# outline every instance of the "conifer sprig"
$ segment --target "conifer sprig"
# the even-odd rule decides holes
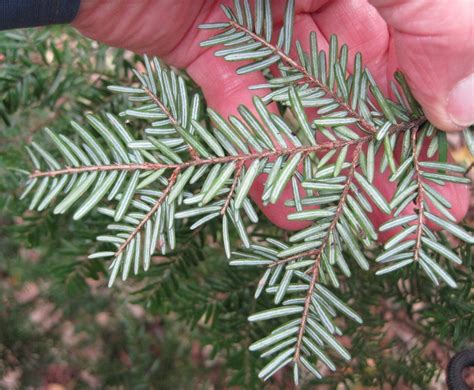
[[[138,120],[147,123],[140,139],[116,116],[86,116],[92,130],[72,122],[79,138],[71,138],[46,130],[63,161],[34,142],[29,152],[34,166],[23,196],[33,191],[30,208],[40,210],[57,201],[54,213],[64,213],[77,204],[73,218],[78,219],[95,209],[115,220],[108,227],[109,233],[97,238],[115,249],[92,253],[91,258],[112,257],[110,285],[122,269],[122,279],[126,279],[132,269],[137,274],[141,263],[146,271],[156,250],[164,254],[175,247],[175,224],[191,222],[190,229],[195,229],[216,218],[222,218],[222,235],[225,254],[234,266],[257,266],[265,269],[255,294],[256,299],[264,292],[273,296],[274,307],[249,316],[249,321],[284,320],[269,335],[251,345],[250,350],[262,351],[262,358],[271,358],[259,375],[264,380],[291,363],[296,384],[303,368],[320,378],[319,362],[335,370],[329,349],[347,361],[351,356],[336,338],[343,333],[344,323],[336,319],[339,313],[359,323],[363,319],[331,291],[344,283],[341,276],[350,277],[353,262],[366,271],[372,259],[366,249],[375,250],[378,234],[369,217],[375,208],[392,217],[379,230],[399,229],[378,254],[375,262],[390,265],[377,271],[381,276],[415,263],[437,284],[439,277],[452,287],[456,283],[442,267],[443,258],[460,265],[461,259],[433,228],[433,224],[462,240],[472,243],[474,237],[455,224],[450,212],[451,204],[434,187],[448,182],[467,183],[467,179],[458,175],[463,169],[445,161],[443,137],[427,122],[401,74],[395,76],[397,83],[392,85],[396,101],[385,98],[357,53],[351,73],[347,73],[348,49],[331,36],[328,53],[318,50],[316,34],[310,35],[310,52],[305,54],[300,43],[293,41],[294,1],[288,1],[280,35],[274,40],[271,1],[256,0],[254,9],[247,0],[237,1],[233,9],[223,6],[228,21],[202,25],[203,29],[217,29],[218,33],[204,42],[203,46],[225,45],[215,53],[229,61],[254,61],[239,68],[238,74],[266,70],[276,63],[281,75],[273,77],[266,71],[267,83],[251,87],[271,89],[264,98],[254,97],[252,107],[239,106],[239,115],[225,119],[209,108],[203,116],[201,96],[193,91],[185,77],[167,68],[156,58],[151,61],[145,56],[145,74],[136,73],[140,85],[131,87],[115,86],[110,90],[128,95],[135,106],[119,114],[133,125]],[[248,195],[257,177],[267,174],[261,200],[263,204],[276,203],[287,186],[293,189],[294,198],[285,203],[291,210],[288,219],[312,221],[310,226],[293,234],[286,243],[271,239],[261,243],[249,236],[246,222],[258,223],[258,216]],[[387,170],[398,187],[392,199],[386,199],[373,183],[375,172]],[[290,111],[296,126],[274,114],[266,107],[271,101]],[[229,229],[233,225],[245,250],[232,252]],[[403,144],[399,164],[394,153],[396,142]],[[315,119],[308,120],[308,108],[316,112]],[[420,154],[429,141],[427,159]],[[293,43],[296,48],[297,59],[290,54]],[[376,153],[384,154],[377,164]]]
[[[418,264],[432,281],[438,286],[438,277],[452,287],[456,287],[456,283],[453,279],[434,258],[441,256],[457,264],[462,264],[461,259],[448,247],[440,242],[443,241],[437,232],[431,229],[428,223],[435,224],[449,232],[456,237],[469,243],[474,243],[473,237],[459,226],[455,225],[456,220],[449,210],[452,206],[448,200],[439,193],[433,186],[441,183],[452,182],[463,184],[469,184],[469,179],[458,175],[464,173],[464,168],[449,163],[436,161],[424,161],[421,157],[423,145],[422,141],[434,131],[431,125],[412,129],[410,135],[410,142],[403,153],[409,156],[394,174],[391,179],[400,180],[400,184],[391,202],[395,218],[388,221],[380,227],[380,231],[393,230],[399,230],[384,245],[385,250],[376,258],[377,262],[390,265],[377,271],[379,276],[402,268],[412,264]],[[414,202],[414,213],[406,213]]]
[[[353,158],[342,193],[330,225],[328,227],[326,236],[324,237],[320,247],[313,253],[308,254],[308,256],[315,256],[315,262],[309,271],[311,278],[310,287],[305,297],[304,308],[298,334],[294,358],[295,362],[299,361],[303,337],[305,333],[307,319],[309,314],[309,310],[312,303],[313,290],[318,280],[322,255],[328,244],[331,236],[336,228],[338,222],[343,212],[343,209],[346,203],[346,199],[349,193],[351,184],[354,177],[356,167],[357,167],[361,151],[362,144],[358,144],[355,149]]]
[[[344,185],[337,184],[302,182],[304,188],[317,190],[319,196],[309,196],[302,201],[297,197],[289,203],[302,211],[288,215],[290,219],[317,219],[315,225],[292,236],[293,241],[304,240],[302,244],[283,248],[272,261],[264,260],[261,248],[256,248],[250,258],[231,261],[235,265],[267,265],[267,269],[259,284],[257,296],[263,291],[265,284],[269,283],[268,291],[276,294],[275,303],[280,303],[287,292],[306,291],[305,298],[289,300],[292,304],[300,303],[289,311],[280,306],[249,318],[255,320],[296,315],[300,318],[299,326],[293,333],[284,327],[285,338],[276,330],[262,341],[265,346],[272,345],[272,350],[281,346],[288,348],[267,364],[260,374],[264,379],[293,360],[296,383],[299,369],[303,365],[317,376],[305,359],[312,353],[308,350],[301,356],[303,342],[307,329],[307,318],[311,314],[315,320],[327,325],[327,331],[335,332],[322,310],[312,303],[315,286],[322,280],[338,287],[339,283],[332,268],[338,258],[342,272],[349,276],[350,272],[342,254],[346,245],[359,265],[366,269],[368,263],[358,245],[358,234],[363,231],[365,245],[378,237],[366,213],[372,211],[362,192],[368,194],[374,203],[387,214],[401,212],[392,206],[406,207],[411,199],[416,202],[416,214],[409,218],[417,221],[417,226],[408,227],[387,244],[394,246],[392,250],[382,252],[378,259],[403,259],[395,265],[376,272],[380,275],[419,261],[427,274],[437,283],[435,272],[450,285],[455,286],[454,282],[442,268],[428,257],[422,248],[422,236],[431,235],[432,243],[435,235],[426,224],[427,214],[438,221],[436,216],[427,212],[425,180],[429,174],[423,172],[418,157],[426,130],[413,151],[414,175],[417,184],[410,187],[413,194],[406,190],[408,180],[404,181],[391,202],[386,202],[376,188],[371,185],[375,169],[374,165],[375,155],[382,145],[384,151],[381,172],[390,166],[393,180],[400,180],[411,161],[397,167],[393,151],[400,134],[404,134],[404,145],[417,144],[417,130],[424,122],[421,110],[413,98],[402,75],[396,74],[401,91],[393,83],[392,87],[398,103],[385,99],[369,72],[362,67],[361,54],[356,55],[352,74],[346,78],[347,48],[344,44],[339,50],[336,36],[331,37],[328,53],[318,51],[316,36],[313,32],[310,37],[310,52],[305,54],[300,43],[296,42],[298,61],[290,57],[294,3],[288,2],[282,30],[276,44],[272,44],[272,31],[268,22],[263,25],[266,16],[271,14],[269,2],[256,1],[255,20],[248,16],[250,8],[246,0],[243,6],[236,0],[234,10],[225,6],[224,11],[230,21],[204,25],[206,29],[224,30],[204,42],[203,46],[223,44],[227,47],[215,53],[228,61],[255,60],[237,69],[238,74],[264,70],[276,64],[282,74],[278,77],[268,76],[268,83],[252,87],[273,89],[263,99],[266,103],[273,101],[291,106],[307,142],[312,142],[317,131],[330,140],[338,136],[354,136],[350,126],[372,135],[367,138],[368,148],[362,151],[362,143],[358,143],[351,167]],[[449,219],[449,202],[432,189],[430,197],[438,197],[434,205]],[[460,228],[449,225],[447,221],[439,219],[440,224],[459,237],[472,243],[472,237]],[[336,181],[344,166],[348,148],[342,149],[332,172]],[[307,285],[290,287],[292,277],[298,269],[304,269]],[[415,236],[413,253],[400,253],[411,245],[410,241],[399,249],[396,244],[409,237],[413,232]],[[319,117],[309,124],[302,107],[316,107]],[[324,195],[324,189],[341,190],[335,197]],[[451,176],[447,180],[466,184],[466,178]],[[436,153],[438,145],[432,141],[430,148],[431,157]],[[302,210],[304,200],[306,205],[320,206],[315,210]],[[328,243],[339,249],[325,254]],[[326,153],[320,161],[327,161],[335,154]],[[426,166],[447,167],[443,164],[426,162]],[[443,178],[432,176],[437,184],[443,184]],[[328,277],[321,272],[323,265],[328,268]],[[447,164],[458,173],[464,169]],[[315,177],[324,169],[317,165]],[[321,351],[316,349],[316,357],[321,360]],[[445,248],[444,252],[453,258],[454,254]],[[352,182],[355,175],[359,188]],[[356,172],[360,160],[361,173]],[[443,244],[436,247],[439,254]],[[276,347],[272,341],[279,343]]]

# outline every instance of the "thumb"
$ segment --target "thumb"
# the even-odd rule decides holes
[[[474,11],[472,0],[418,0],[414,1],[400,0],[369,0],[387,22],[392,36],[399,67],[405,74],[415,97],[421,104],[428,119],[436,126],[446,131],[459,130],[474,123]]]

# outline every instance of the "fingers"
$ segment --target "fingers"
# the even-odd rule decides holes
[[[332,34],[337,35],[340,45],[344,43],[348,45],[349,52],[348,59],[348,70],[352,69],[355,55],[358,51],[362,54],[363,62],[369,69],[373,76],[376,80],[383,92],[387,93],[387,79],[391,79],[396,66],[388,57],[390,38],[386,23],[377,11],[365,0],[350,1],[344,0],[334,0],[317,12],[312,14],[313,21],[323,35],[327,42]]]
[[[270,91],[266,90],[250,91],[248,86],[265,83],[265,79],[261,73],[252,73],[245,75],[237,75],[235,71],[242,63],[230,63],[214,56],[212,50],[208,50],[203,53],[188,66],[187,71],[191,77],[202,89],[208,105],[225,117],[232,115],[238,115],[237,108],[241,103],[253,111],[252,96],[256,94],[262,96]],[[308,226],[308,222],[288,221],[287,214],[295,210],[284,205],[285,200],[293,198],[291,186],[287,186],[283,192],[278,202],[264,207],[261,200],[267,174],[263,174],[258,177],[250,191],[250,195],[271,222],[284,229],[293,230],[301,229]],[[272,104],[268,106],[270,111],[278,113],[276,106]]]
[[[207,105],[225,117],[232,115],[238,115],[237,108],[241,104],[246,106],[253,112],[252,96],[256,95],[263,96],[270,90],[261,90],[253,91],[249,90],[250,85],[262,84],[267,82],[261,73],[252,73],[244,75],[237,75],[236,70],[243,63],[229,63],[220,58],[216,58],[213,53],[215,49],[208,49],[200,53],[192,62],[187,65],[187,71],[193,80],[201,87],[206,99]],[[311,223],[304,221],[288,221],[288,214],[295,211],[294,208],[285,206],[285,201],[294,197],[291,185],[287,186],[283,191],[279,199],[275,204],[263,205],[261,200],[265,183],[267,178],[267,174],[263,174],[258,177],[250,191],[250,195],[271,222],[284,229],[291,230],[297,230],[302,229]],[[306,0],[297,2],[297,11],[315,11],[328,0]],[[275,1],[273,5],[275,20],[282,20],[284,7],[284,1]],[[207,22],[221,21],[223,19],[221,11],[217,9],[210,14]],[[271,112],[279,113],[275,104],[271,104],[267,107]],[[206,39],[202,32],[197,38],[201,40]],[[197,45],[196,37],[193,39]]]
[[[235,70],[240,65],[229,63],[215,57],[211,51],[206,51],[193,62],[187,69],[188,73],[201,87],[205,95],[208,105],[225,117],[229,115],[238,115],[237,108],[241,103],[253,111],[252,96],[256,94],[262,96],[269,91],[263,90],[251,91],[247,88],[252,85],[264,83],[266,79],[259,73],[253,73],[245,75],[236,75]],[[288,220],[288,214],[295,211],[294,208],[286,207],[285,201],[294,197],[291,186],[287,186],[276,203],[264,206],[261,200],[267,175],[262,173],[255,181],[249,193],[252,198],[272,223],[284,229],[291,230],[298,230],[304,228],[310,224],[306,222]],[[271,104],[267,107],[271,112],[279,113],[275,104]]]
[[[296,2],[299,14],[295,19],[295,36],[306,48],[310,31],[319,31],[320,49],[327,49],[327,37],[332,33],[337,33],[340,43],[347,43],[350,49],[349,66],[356,51],[361,51],[365,62],[382,88],[386,91],[387,76],[399,65],[406,74],[416,96],[423,105],[429,118],[437,125],[445,129],[456,129],[472,120],[474,96],[467,100],[465,95],[474,92],[474,71],[472,59],[466,59],[473,51],[472,26],[469,31],[469,11],[466,1],[458,1],[453,6],[456,12],[467,11],[457,16],[452,12],[446,21],[441,17],[448,7],[447,0],[434,2],[426,1],[407,1],[371,0],[378,12],[365,0],[302,0]],[[155,8],[143,7],[146,0],[137,1],[129,4],[124,2],[103,2],[102,6],[91,7],[84,18],[79,18],[76,25],[89,35],[116,45],[163,56],[168,63],[180,67],[186,67],[189,74],[202,88],[208,105],[225,117],[237,114],[237,108],[241,103],[252,109],[252,96],[256,92],[247,90],[250,85],[265,83],[264,76],[255,73],[237,77],[235,70],[239,65],[214,57],[213,50],[200,49],[198,44],[210,32],[202,31],[196,34],[197,24],[224,20],[215,2],[192,2],[192,23],[186,28],[175,28],[177,16],[170,10],[160,8],[165,2],[152,3]],[[277,204],[263,207],[261,199],[266,176],[260,175],[250,194],[272,222],[285,229],[301,229],[309,224],[305,222],[289,221],[286,216],[294,210],[284,206],[284,201],[293,197],[291,186],[286,188]],[[446,194],[460,218],[464,215],[467,202],[467,193],[448,185],[440,190]],[[376,185],[390,198],[395,190],[383,174],[375,178]],[[281,22],[284,0],[274,0],[274,17]],[[374,214],[373,218],[381,223],[389,217]],[[426,5],[415,18],[417,10],[413,3]],[[382,17],[386,19],[394,36],[392,40]],[[471,39],[458,39],[458,34],[471,35]],[[431,33],[434,25],[441,28],[435,35]],[[269,110],[277,113],[276,105],[269,105]],[[259,90],[256,94],[265,95],[269,90]],[[137,18],[147,23],[136,24]],[[188,2],[178,2],[184,7]],[[157,19],[161,29],[156,29]],[[83,0],[86,6],[89,0]],[[309,118],[315,114],[314,109]]]
[[[438,127],[445,130],[459,130],[474,122],[474,13],[472,0],[419,0],[415,1],[397,0],[369,0],[387,22],[390,28],[400,68],[405,74],[416,98],[421,104],[429,120]]]
[[[199,16],[207,12],[210,7],[205,0],[197,0],[186,2],[182,1],[178,2],[169,0],[152,1],[146,0],[82,0],[77,17],[72,24],[84,35],[113,46],[129,49],[137,53],[164,56],[176,47],[189,31],[190,27]]]
[[[385,22],[372,6],[365,2],[351,2],[343,0],[335,0],[313,15],[312,22],[304,17],[295,20],[295,38],[300,40],[304,48],[308,50],[307,37],[310,31],[317,31],[319,48],[327,51],[327,40],[332,32],[339,36],[339,42],[349,44],[349,69],[351,69],[353,57],[357,51],[361,52],[365,63],[381,87],[386,90],[388,80],[397,66]],[[451,183],[441,186],[434,183],[429,183],[432,187],[448,200],[451,205],[449,211],[457,221],[461,220],[465,215],[467,211],[469,195],[467,186]],[[382,174],[377,171],[373,183],[382,193],[389,202],[392,198],[396,190],[396,184],[389,181],[389,170]],[[374,205],[374,210],[370,216],[376,228],[393,217],[382,212]],[[393,235],[394,231],[380,233],[379,240],[384,242]],[[414,203],[406,207],[402,214],[414,213]],[[430,207],[434,214],[444,217],[441,212],[428,201]],[[312,119],[316,115],[315,110],[308,110],[308,118]],[[427,160],[436,160],[436,156],[431,159],[427,158],[426,151],[422,153],[421,158]],[[383,153],[379,153],[378,161],[375,166],[380,166],[381,157]],[[439,230],[439,226],[431,226],[435,230]]]
[[[218,22],[226,19],[220,7],[222,5],[232,6],[232,0],[217,1],[203,0],[184,0],[180,1],[170,0],[151,1],[147,0],[82,0],[78,14],[72,25],[85,35],[109,45],[128,49],[141,54],[158,55],[169,64],[181,68],[187,67],[203,50],[199,47],[199,42],[205,39],[208,33],[198,30],[199,24],[206,22]],[[297,0],[296,5],[296,12],[314,12],[329,0]],[[276,24],[281,24],[285,9],[286,0],[272,0],[273,18]]]

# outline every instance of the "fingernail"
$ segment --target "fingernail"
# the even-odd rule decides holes
[[[451,119],[456,125],[464,127],[474,123],[474,72],[457,83],[448,95],[447,110]]]

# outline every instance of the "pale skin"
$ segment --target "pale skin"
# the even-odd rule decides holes
[[[296,0],[295,35],[307,49],[309,32],[317,31],[319,48],[327,49],[330,34],[337,34],[340,42],[349,45],[351,59],[357,51],[362,53],[364,62],[386,94],[394,71],[398,69],[403,71],[417,99],[421,104],[428,119],[444,131],[458,131],[474,122],[474,2],[470,0]],[[232,1],[189,0],[82,0],[78,15],[73,25],[85,35],[110,45],[161,57],[169,64],[185,69],[202,89],[208,105],[224,116],[237,113],[237,105],[244,104],[251,108],[251,98],[255,91],[249,91],[248,86],[264,82],[263,75],[256,73],[240,76],[235,74],[236,64],[214,57],[213,49],[201,49],[198,43],[209,36],[209,32],[196,29],[199,24],[226,20],[219,6],[223,2],[232,5]],[[451,213],[460,221],[467,211],[469,202],[469,186],[448,183],[438,189],[453,205]],[[287,221],[288,208],[283,205],[284,199],[291,197],[291,191],[285,191],[280,202],[262,209],[270,220],[284,229],[299,229],[306,225],[301,222]],[[396,189],[388,180],[388,174],[378,174],[374,180],[380,190],[388,200]],[[285,0],[272,0],[276,28],[280,27]],[[265,178],[260,178],[251,191],[252,197],[259,203]],[[376,227],[390,217],[375,211],[371,216]],[[309,111],[309,118],[315,114]],[[349,69],[353,66],[350,59]],[[382,241],[388,236],[381,236]]]

